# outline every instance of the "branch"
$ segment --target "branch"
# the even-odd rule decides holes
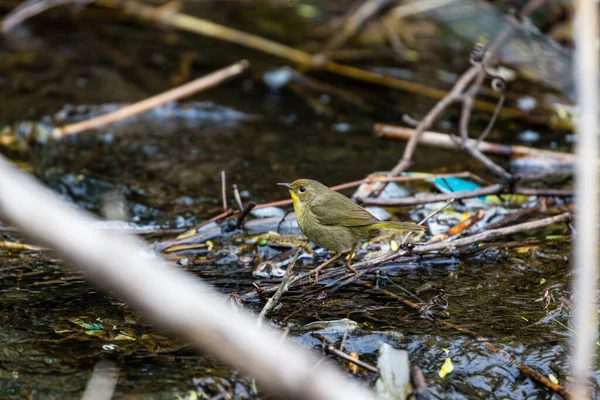
[[[162,105],[213,87],[227,79],[239,74],[247,68],[249,64],[247,60],[243,60],[178,87],[122,108],[113,112],[76,123],[67,125],[63,127],[58,127],[53,130],[52,136],[57,139],[84,131],[89,129],[93,129],[122,120],[147,111]]]
[[[547,157],[565,162],[574,163],[575,159],[573,154],[562,152],[538,149],[530,147],[517,145],[506,145],[490,142],[482,141],[478,144],[476,139],[468,139],[466,143],[477,147],[481,152],[511,157],[514,156],[524,156]],[[383,138],[399,140],[410,140],[414,135],[415,129],[384,124],[376,124],[374,128],[378,137]],[[419,139],[419,144],[446,149],[457,149],[456,143],[452,139],[450,135],[437,132],[425,131]]]
[[[288,290],[290,279],[298,257],[303,249],[299,248],[294,255],[290,262],[282,279],[282,281],[278,289],[275,293],[267,302],[261,311],[258,318],[257,323],[257,327],[260,327],[264,318],[268,312],[274,308],[277,304],[282,295]]]
[[[498,184],[493,185],[474,190],[436,194],[431,194],[420,196],[409,197],[394,199],[379,199],[371,198],[361,199],[363,205],[372,206],[386,206],[390,207],[395,206],[409,206],[413,205],[434,203],[453,199],[457,200],[482,196],[493,194],[499,194],[504,192],[505,190],[502,185]]]

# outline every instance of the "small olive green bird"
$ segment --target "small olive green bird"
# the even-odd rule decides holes
[[[290,183],[277,183],[289,190],[293,201],[294,210],[300,229],[311,241],[319,246],[338,253],[334,259],[338,258],[341,253],[352,247],[352,253],[359,240],[381,230],[393,230],[407,233],[424,231],[424,227],[413,223],[393,222],[383,222],[342,194],[332,190],[326,186],[314,180],[300,179]],[[327,261],[328,265],[333,259]],[[350,256],[347,266],[349,266]],[[318,269],[326,266],[322,265]]]

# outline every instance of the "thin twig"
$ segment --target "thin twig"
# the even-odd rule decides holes
[[[476,234],[454,240],[439,242],[421,246],[417,246],[410,251],[417,254],[424,254],[437,251],[447,251],[455,248],[462,247],[476,243],[489,241],[500,237],[541,228],[550,225],[568,221],[571,219],[571,213],[564,213],[555,216],[533,221],[523,223],[503,228],[489,230]]]
[[[439,208],[431,213],[420,221],[419,223],[418,221],[418,225],[422,225],[430,219],[446,208],[456,200],[455,198],[450,198],[452,199],[447,200],[447,202]]]
[[[574,192],[570,189],[555,189],[535,188],[515,187],[512,191],[500,184],[496,184],[473,190],[435,194],[430,194],[393,199],[376,199],[372,198],[360,199],[363,205],[395,207],[416,205],[433,203],[447,200],[452,198],[457,200],[497,194],[498,195],[508,193],[519,194],[528,196],[551,197],[572,197]]]
[[[343,352],[344,350],[345,343],[348,335],[349,330],[348,332],[347,329],[344,333],[344,334],[340,343],[339,350]]]
[[[343,359],[358,366],[371,372],[378,373],[378,369],[374,366],[370,364],[360,360],[354,359],[344,352],[337,349],[332,345],[327,345],[325,348],[326,352],[335,356]]]
[[[538,201],[534,206],[521,209],[518,210],[513,213],[509,214],[505,217],[500,220],[493,223],[487,225],[478,230],[470,233],[472,234],[481,232],[492,229],[495,229],[507,226],[517,221],[522,218],[536,213],[540,211],[542,207],[542,202]]]
[[[563,161],[573,163],[575,159],[574,155],[569,153],[547,150],[538,149],[530,147],[518,145],[505,145],[497,143],[482,141],[479,143],[474,139],[468,139],[467,144],[476,146],[480,151],[492,154],[512,157],[515,156],[528,156],[545,157]],[[378,137],[399,140],[409,140],[413,137],[415,130],[411,128],[382,124],[376,124],[374,128]],[[430,131],[425,131],[419,139],[419,144],[431,146],[446,149],[457,149],[456,144],[448,134]]]
[[[431,213],[420,221],[419,220],[418,225],[423,225],[430,219],[446,208],[455,201],[455,198],[450,198],[452,199],[447,200],[447,202],[439,208]],[[404,239],[402,244],[405,245],[413,234],[416,232],[412,231],[408,233]]]
[[[221,189],[222,201],[223,211],[224,213],[228,211],[229,209],[227,203],[226,179],[226,174],[224,170],[222,170],[220,176],[221,174]]]
[[[474,100],[481,88],[486,76],[483,68],[479,67],[475,78],[468,89],[467,89],[461,94],[462,106],[461,114],[459,122],[459,132],[463,141],[465,141],[469,138],[468,131],[469,131],[468,126],[471,118]]]
[[[259,329],[261,327],[263,319],[264,319],[267,313],[275,307],[284,293],[287,292],[292,274],[294,268],[297,260],[303,248],[299,248],[294,255],[289,264],[283,277],[279,288],[271,298],[267,302],[261,311],[258,318],[256,325]]]
[[[236,184],[233,184],[232,187],[233,192],[236,203],[237,204],[240,211],[241,212],[242,212],[244,208],[238,188]]]
[[[478,148],[482,141],[486,139],[495,123],[498,116],[504,104],[506,97],[505,93],[502,92],[501,96],[493,113],[492,116],[488,122],[488,124],[477,140],[477,144],[476,148]]]
[[[483,63],[475,64],[475,68],[478,68],[478,74],[472,83],[470,88],[462,94],[462,106],[461,115],[459,123],[459,129],[461,140],[460,147],[468,152],[470,155],[478,160],[487,167],[490,171],[508,181],[511,181],[513,178],[511,174],[483,154],[477,147],[470,144],[469,137],[469,123],[471,119],[474,101],[486,77],[486,71]],[[491,131],[491,122],[496,120],[494,114],[487,125]],[[480,143],[482,137],[488,134],[484,131],[476,143]],[[498,108],[497,106],[493,113],[495,114]]]
[[[239,215],[236,224],[237,229],[241,229],[244,220],[256,206],[257,204],[254,202],[250,202],[242,211]]]
[[[460,99],[465,89],[477,75],[478,69],[474,67],[470,67],[458,80],[450,92],[434,106],[426,116],[422,119],[414,130],[414,134],[407,143],[401,160],[390,172],[389,176],[396,176],[411,166],[413,156],[420,138],[421,134],[429,128],[451,104]]]
[[[432,194],[394,199],[377,199],[371,198],[361,199],[363,205],[374,206],[408,206],[433,203],[453,199],[457,200],[502,193],[505,191],[504,186],[497,184],[473,190],[436,194]]]
[[[188,232],[192,232],[197,233],[200,229],[209,224],[215,222],[233,215],[237,212],[235,211],[230,209],[209,219],[203,222],[189,230],[180,235],[179,238],[188,236]]]
[[[70,135],[79,133],[89,129],[93,129],[125,119],[152,109],[164,104],[192,95],[215,86],[230,78],[243,72],[249,65],[248,61],[243,60],[188,83],[133,104],[124,107],[116,111],[83,121],[56,128],[52,131],[52,136],[57,139]]]
[[[402,60],[406,58],[407,49],[397,33],[395,21],[386,18],[380,19],[380,25],[384,34],[396,55]]]

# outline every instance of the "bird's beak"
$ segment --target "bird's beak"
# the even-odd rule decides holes
[[[290,183],[277,183],[277,185],[284,187],[290,190],[292,190],[292,187]]]

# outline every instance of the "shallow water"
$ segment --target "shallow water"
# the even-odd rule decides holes
[[[304,98],[288,90],[272,91],[262,83],[262,73],[285,63],[258,53],[204,38],[132,24],[95,20],[86,13],[73,22],[59,13],[35,20],[4,41],[0,53],[0,117],[5,124],[43,120],[70,104],[99,105],[134,101],[171,87],[182,53],[193,54],[193,77],[246,57],[252,62],[250,73],[192,98],[209,104],[188,103],[193,115],[176,119],[155,113],[118,126],[22,150],[2,149],[70,201],[97,214],[107,193],[118,193],[125,199],[132,222],[166,228],[188,228],[221,211],[219,171],[226,170],[228,183],[236,183],[249,199],[260,202],[286,198],[274,183],[307,176],[331,185],[357,179],[373,171],[389,170],[401,155],[403,143],[378,140],[371,129],[374,122],[400,122],[401,112],[419,118],[433,105],[433,100],[320,74],[314,75],[363,96],[374,109],[365,111],[312,91]],[[255,393],[252,381],[144,321],[119,300],[99,292],[75,272],[68,272],[50,253],[0,250],[0,398],[79,398],[96,362],[111,359],[121,368],[116,397],[170,399],[199,389],[211,396],[225,394],[240,398],[263,398],[262,392]],[[367,279],[398,295],[405,295],[392,281],[417,295],[425,306],[443,289],[449,308],[433,311],[449,322],[474,330],[518,361],[565,382],[568,372],[569,312],[565,309],[548,319],[548,311],[558,309],[559,300],[546,309],[540,299],[551,285],[554,298],[569,298],[569,244],[555,241],[529,248],[489,250],[482,254],[384,268],[385,277]],[[411,360],[423,369],[433,395],[439,398],[550,398],[554,397],[490,351],[481,341],[437,324],[378,291],[352,284],[326,299],[308,304],[305,310],[294,314],[302,293],[291,291],[273,317],[273,326],[299,326],[314,321],[350,318],[360,325],[346,337],[345,349],[357,352],[363,360],[374,363],[381,341],[409,351]],[[252,290],[252,271],[259,258],[282,251],[278,246],[258,247],[235,238],[216,240],[214,250],[203,250],[187,269],[226,293]],[[288,24],[302,24],[288,41],[303,44],[310,27],[324,21],[325,15],[312,21],[300,18],[293,8],[237,9],[206,6],[216,19],[276,38]],[[425,37],[419,44],[422,61],[399,66],[414,79],[436,87],[448,87],[438,80],[439,70],[459,74],[467,65],[469,48]],[[472,171],[487,175],[481,166],[461,153],[422,148],[416,153],[414,171]],[[526,128],[545,132],[537,145],[568,148],[564,135],[504,119],[496,127],[491,138],[511,142]],[[291,331],[292,339],[321,354],[323,337],[338,345],[344,335]],[[562,225],[515,238],[521,240],[566,233]],[[437,374],[446,357],[451,357],[456,369],[442,380]],[[448,65],[444,57],[457,47],[464,60]],[[487,114],[476,113],[474,126],[484,126]],[[265,302],[255,300],[245,306],[258,312]],[[442,126],[456,127],[456,116],[451,114]],[[371,382],[375,377],[361,371],[357,377]],[[314,109],[313,97],[330,108]],[[528,83],[519,81],[518,89],[528,94]],[[16,235],[2,232],[3,240],[14,240]]]

